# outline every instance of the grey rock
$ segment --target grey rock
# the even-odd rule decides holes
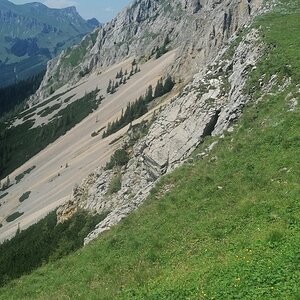
[[[117,194],[107,197],[103,192],[109,183],[106,178],[112,178],[112,170],[109,174],[99,170],[100,176],[89,188],[89,196],[83,207],[88,210],[101,212],[109,210],[109,214],[85,240],[86,244],[113,226],[142,204],[159,178],[184,163],[189,156],[203,140],[206,135],[220,135],[232,125],[232,115],[239,117],[242,112],[244,105],[251,99],[242,93],[250,65],[254,65],[262,53],[263,48],[258,42],[258,33],[253,29],[243,40],[239,46],[232,60],[232,73],[228,75],[231,88],[227,98],[222,93],[223,85],[222,78],[212,80],[210,73],[207,77],[207,70],[205,69],[195,75],[194,79],[185,89],[182,94],[177,97],[166,106],[151,127],[147,135],[134,146],[135,155],[128,164],[122,179],[122,188]],[[213,70],[217,70],[223,62],[221,55],[212,62]],[[205,152],[201,153],[201,157],[206,156],[218,142],[216,141],[209,146]],[[207,92],[198,94],[199,89],[204,83],[207,87]],[[247,59],[241,63],[241,54],[246,54]],[[215,162],[218,157],[213,157],[210,161]],[[105,187],[102,189],[98,189],[103,183]]]
[[[178,58],[174,66],[174,70],[182,70],[183,74],[189,74],[182,65],[183,60],[189,67],[189,61],[198,62],[191,68],[198,70],[182,92],[166,105],[158,115],[149,130],[148,134],[134,145],[132,158],[122,172],[122,189],[113,195],[107,195],[109,185],[114,175],[114,171],[96,170],[89,180],[84,180],[79,193],[75,191],[70,203],[65,205],[61,210],[61,215],[76,203],[78,207],[94,212],[109,212],[108,216],[85,238],[85,244],[89,243],[103,232],[115,225],[143,203],[156,183],[161,177],[184,163],[206,136],[213,135],[222,136],[225,131],[233,129],[235,120],[240,117],[245,105],[251,100],[249,96],[243,94],[243,88],[248,74],[255,66],[263,51],[263,46],[259,41],[259,33],[255,30],[249,31],[237,47],[233,57],[225,58],[231,42],[235,39],[234,32],[249,21],[254,10],[260,7],[261,1],[214,1],[210,0],[200,1],[201,9],[197,10],[198,1],[180,0],[171,2],[171,7],[180,1],[181,9],[188,18],[176,19],[178,26],[190,39],[182,46],[178,53]],[[102,46],[94,49],[94,55],[103,54],[103,59],[99,57],[98,62],[104,65],[125,57],[117,54],[114,59],[104,53],[107,46],[112,47],[111,54],[115,51],[111,41],[117,41],[122,37],[126,40],[129,33],[121,32],[125,25],[139,24],[136,29],[136,36],[142,38],[145,34],[145,25],[154,30],[162,30],[162,24],[168,24],[164,32],[168,32],[168,26],[174,25],[174,20],[169,22],[168,15],[160,12],[162,1],[145,0],[134,2],[133,6],[118,16],[115,20],[104,27],[98,36],[97,43]],[[142,48],[147,52],[150,48],[141,41],[133,39],[132,44],[128,49],[128,54],[138,54]],[[174,27],[170,34],[173,41],[179,41],[185,37]],[[216,144],[214,143],[199,156],[206,157]],[[192,27],[195,35],[191,33]],[[111,40],[105,37],[109,36]]]
[[[198,70],[206,65],[241,27],[248,23],[261,6],[262,0],[254,0],[250,1],[242,0],[178,0],[171,1],[159,0],[136,0],[132,5],[124,10],[113,20],[84,38],[80,45],[73,47],[73,51],[81,47],[86,48],[86,53],[77,66],[68,64],[69,52],[65,51],[57,58],[49,62],[46,75],[37,93],[31,98],[30,103],[34,103],[42,100],[49,96],[51,89],[54,90],[66,83],[73,85],[80,79],[79,73],[83,70],[90,72],[106,67],[130,57],[134,57],[143,61],[155,56],[157,49],[163,46],[167,37],[170,42],[167,48],[177,48],[177,55],[174,65],[165,71],[174,75],[187,83]]]

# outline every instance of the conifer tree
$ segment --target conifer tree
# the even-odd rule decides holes
[[[148,103],[152,101],[153,99],[153,90],[152,85],[149,85],[148,89],[145,96],[145,103]]]
[[[112,81],[110,78],[109,83],[107,89],[107,93],[111,93],[112,85]]]
[[[174,87],[174,83],[170,75],[168,75],[165,81],[163,89],[163,92],[166,93],[170,92],[173,88]]]
[[[155,90],[154,94],[154,98],[156,98],[161,97],[164,93],[163,91],[164,89],[162,81],[162,78],[158,80]]]

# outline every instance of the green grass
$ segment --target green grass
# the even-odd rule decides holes
[[[57,216],[55,210],[37,223],[22,231],[18,228],[15,237],[8,241],[6,241],[0,245],[0,286],[2,286],[10,281],[34,270],[49,261],[56,261],[82,247],[84,238],[95,226],[98,223],[105,218],[106,214],[98,215],[91,215],[86,212],[79,211],[68,220],[57,225]]]
[[[73,67],[77,67],[86,55],[89,47],[90,47],[95,44],[96,40],[96,33],[87,35],[83,40],[82,40],[80,44],[72,48],[67,50],[67,55],[63,57],[63,64],[72,66]]]
[[[291,85],[281,92],[276,88],[259,102],[255,101],[260,94],[259,86],[253,96],[254,100],[246,109],[234,133],[226,133],[212,151],[209,156],[190,165],[183,166],[161,180],[144,205],[137,211],[85,248],[55,263],[49,263],[31,274],[7,285],[0,290],[0,299],[179,299],[300,299],[300,204],[299,200],[300,190],[300,117],[299,106],[294,112],[288,112],[290,96],[299,98],[299,90],[296,85],[299,74],[299,49],[300,15],[296,12],[288,14],[278,12],[259,19],[264,35],[264,40],[275,44],[262,59],[257,69],[269,76],[275,71],[280,73],[278,84],[285,82],[284,69],[280,66],[289,56],[291,68]],[[259,75],[255,70],[248,86],[257,84],[253,78]],[[209,144],[209,138],[201,147]],[[265,64],[272,64],[270,70]]]

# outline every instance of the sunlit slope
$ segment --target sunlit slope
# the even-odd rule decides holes
[[[300,263],[299,259],[300,239],[299,227],[300,223],[300,160],[300,137],[299,86],[300,70],[299,47],[300,16],[297,10],[299,2],[292,2],[295,6],[278,7],[276,11],[258,20],[257,26],[261,26],[262,36],[269,48],[249,80],[247,90],[252,93],[253,101],[246,109],[234,132],[225,134],[208,156],[178,169],[170,175],[163,178],[146,203],[136,212],[110,231],[105,233],[97,240],[77,253],[54,264],[50,264],[0,289],[1,299],[69,299],[281,299],[299,299]],[[264,94],[260,85],[269,83],[271,76],[277,74],[277,81],[270,91]],[[213,141],[210,137],[200,148],[199,153]]]

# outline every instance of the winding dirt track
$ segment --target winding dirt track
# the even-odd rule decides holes
[[[14,185],[7,190],[9,194],[1,200],[3,204],[0,208],[0,222],[3,226],[0,230],[0,242],[14,235],[19,223],[22,230],[36,222],[51,211],[69,199],[73,186],[81,181],[96,168],[104,165],[118,146],[117,144],[109,145],[111,141],[124,134],[126,128],[103,140],[100,136],[92,138],[91,133],[98,130],[117,118],[124,107],[144,93],[150,84],[154,85],[163,72],[175,60],[175,51],[171,51],[157,60],[150,61],[141,66],[141,72],[136,74],[127,84],[123,86],[113,95],[106,95],[99,108],[71,130],[39,153],[10,175],[11,179],[33,166],[37,166],[30,174],[25,176],[20,183]],[[109,79],[114,77],[121,67],[130,69],[130,59],[112,67],[100,74],[94,73],[79,86],[63,96],[62,100],[73,94],[78,98],[82,97],[84,93],[93,90],[98,86],[104,95]],[[7,223],[4,219],[16,211],[25,213],[13,222]],[[31,191],[30,197],[21,204],[18,198],[26,191]],[[67,90],[66,86],[57,91],[57,94]],[[69,167],[65,168],[67,163]]]

